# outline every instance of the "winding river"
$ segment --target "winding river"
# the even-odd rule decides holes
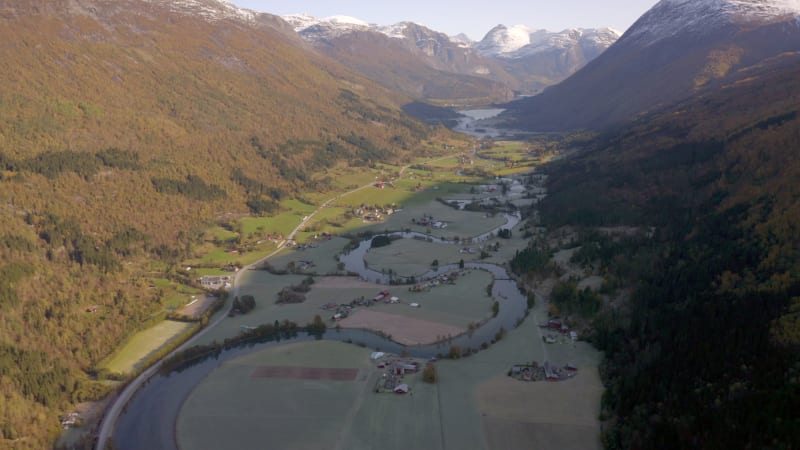
[[[194,388],[214,370],[226,361],[250,353],[290,342],[308,341],[319,338],[302,333],[296,337],[278,341],[255,343],[221,352],[218,356],[198,363],[180,372],[174,372],[167,375],[157,374],[144,384],[127,405],[117,421],[113,434],[116,448],[127,450],[147,448],[177,450],[175,433],[176,421],[182,405]],[[413,357],[428,358],[447,353],[451,345],[476,349],[485,343],[490,343],[501,329],[508,330],[515,328],[526,315],[526,298],[504,268],[494,264],[474,262],[465,264],[465,268],[489,271],[494,277],[492,295],[500,304],[499,314],[471,332],[457,336],[445,342],[424,345],[406,346],[387,339],[369,330],[353,329],[330,329],[320,338],[353,343],[386,352],[397,353],[404,351]],[[352,251],[339,257],[347,270],[358,274],[363,278],[388,283],[388,276],[367,267],[363,257],[371,246],[371,239],[365,239]],[[389,233],[393,237],[407,239],[424,239],[435,245],[444,245],[453,243],[422,234],[421,233]],[[429,279],[458,268],[458,264],[449,264],[421,275],[416,279]],[[519,216],[507,215],[507,223],[497,229],[511,228],[519,222]]]

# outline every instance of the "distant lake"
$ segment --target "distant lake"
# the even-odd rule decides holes
[[[482,124],[480,121],[496,117],[504,111],[504,109],[495,108],[493,109],[477,109],[456,111],[464,117],[458,118],[458,124],[453,130],[480,138],[493,138],[498,137],[504,133],[502,130]]]
[[[495,109],[483,109],[465,110],[457,111],[458,113],[466,116],[474,120],[481,120],[491,118],[497,116],[506,110],[504,109],[493,108]]]

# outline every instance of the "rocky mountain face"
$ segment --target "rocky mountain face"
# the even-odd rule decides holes
[[[546,87],[557,83],[571,75],[601,54],[619,38],[620,33],[609,28],[597,29],[569,29],[558,32],[552,32],[545,30],[531,30],[527,27],[519,25],[510,28],[499,24],[489,32],[474,48],[481,54],[496,60],[520,82],[520,94],[536,94]]]
[[[369,78],[387,87],[398,90],[419,99],[449,103],[487,103],[512,99],[517,83],[500,65],[490,59],[483,58],[466,43],[453,40],[444,34],[410,22],[404,22],[389,26],[370,25],[357,19],[342,16],[320,19],[301,15],[283,16],[307,42],[319,51],[357,70]]]
[[[491,30],[481,42],[472,42],[464,35],[452,37],[411,22],[403,22],[388,26],[370,24],[351,17],[341,16],[319,19],[305,15],[283,16],[305,40],[321,51],[338,60],[344,60],[375,81],[407,93],[419,99],[455,101],[462,99],[474,102],[481,99],[494,101],[520,94],[532,94],[567,77],[596,57],[616,40],[618,33],[609,29],[571,29],[556,33],[543,30],[531,30],[524,26],[508,27],[500,25]],[[441,78],[445,74],[451,79],[445,83]]]
[[[718,87],[734,76],[745,77],[748,69],[788,52],[796,52],[800,45],[800,7],[795,0],[704,0],[698,1],[662,0],[643,16],[610,48],[562,83],[545,90],[542,94],[511,104],[509,113],[515,126],[541,131],[581,128],[599,128],[629,121],[638,115],[673,103],[706,88]]]

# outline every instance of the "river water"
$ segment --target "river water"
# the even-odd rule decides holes
[[[205,360],[180,372],[154,376],[135,394],[118,419],[113,435],[116,447],[123,450],[150,449],[178,450],[175,440],[176,421],[182,404],[196,386],[214,370],[226,361],[250,353],[290,342],[306,341],[318,338],[302,333],[296,337],[279,341],[256,343],[243,347],[222,351],[217,357]],[[474,262],[465,264],[465,268],[488,271],[493,275],[492,297],[500,303],[498,316],[490,319],[477,329],[440,343],[409,346],[399,344],[367,330],[353,329],[328,330],[321,339],[350,342],[376,350],[398,354],[404,351],[414,357],[429,358],[446,354],[451,346],[476,349],[485,343],[490,343],[501,329],[508,330],[514,329],[526,315],[527,300],[504,268],[493,264]],[[363,257],[371,246],[371,239],[365,239],[352,251],[340,257],[347,270],[358,274],[363,278],[388,283],[388,276],[368,268]],[[427,239],[434,245],[451,245],[448,242],[417,233],[394,233],[393,236],[408,239]],[[458,270],[458,265],[452,263],[420,275],[416,279],[430,279],[452,270]],[[520,220],[516,216],[508,215],[508,222],[500,228],[513,227]]]
[[[504,109],[492,108],[494,109],[484,109],[466,110],[458,111],[463,117],[458,119],[458,123],[454,129],[456,131],[476,137],[481,138],[489,138],[498,137],[506,133],[504,131],[481,122],[482,121],[496,117],[504,111]]]

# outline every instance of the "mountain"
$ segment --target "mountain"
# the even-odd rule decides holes
[[[305,14],[282,16],[306,40],[323,53],[354,68],[369,78],[383,85],[403,92],[417,99],[443,103],[457,103],[476,104],[507,100],[516,95],[535,93],[566,78],[604,51],[620,36],[612,29],[570,29],[559,32],[540,30],[532,31],[524,26],[507,27],[499,24],[479,42],[473,42],[463,34],[451,37],[414,23],[406,22],[385,26],[370,24],[356,18],[345,16],[336,16],[320,19]]]
[[[325,194],[339,188],[337,176],[349,167],[410,158],[436,130],[404,116],[398,105],[409,100],[312,51],[281,18],[234,8],[229,2],[211,0],[1,0],[0,5],[0,314],[0,448],[48,449],[61,428],[57,417],[79,402],[100,397],[110,389],[106,380],[97,380],[97,365],[127,337],[153,320],[163,319],[168,302],[153,278],[191,281],[178,268],[204,241],[204,230],[215,224],[235,227],[240,218],[280,210],[286,201],[302,201],[302,192]]]
[[[540,207],[544,223],[552,229],[569,226],[586,231],[579,251],[606,276],[605,292],[614,292],[614,285],[631,287],[632,294],[619,297],[593,321],[596,328],[591,340],[605,353],[603,409],[600,416],[607,419],[602,440],[607,448],[659,449],[664,448],[793,448],[799,440],[800,420],[795,412],[800,402],[800,245],[796,223],[800,223],[800,166],[796,158],[800,132],[800,52],[791,52],[749,67],[746,74],[725,86],[710,87],[661,111],[642,115],[632,122],[607,131],[585,145],[577,144],[573,156],[548,167],[548,196]],[[609,238],[588,230],[621,226],[651,231],[640,238]]]
[[[514,96],[515,80],[496,63],[479,55],[466,43],[452,39],[444,34],[410,22],[404,22],[388,26],[371,25],[354,18],[341,16],[319,19],[305,15],[291,15],[282,17],[294,27],[296,31],[318,51],[356,70],[371,79],[389,88],[403,92],[415,98],[444,103],[487,103],[510,100]]]
[[[533,31],[522,24],[509,28],[502,24],[494,28],[474,47],[481,55],[495,59],[521,83],[519,91],[523,94],[534,94],[546,87],[557,83],[571,75],[601,54],[619,38],[620,33],[609,28],[595,29],[569,29],[558,32],[550,32],[546,30]]]
[[[686,98],[706,88],[723,84],[732,77],[743,75],[748,68],[787,52],[796,52],[800,45],[800,7],[796,1],[782,0],[662,0],[646,13],[610,48],[562,83],[545,90],[542,94],[510,104],[507,116],[514,126],[531,130],[546,131],[580,128],[598,128],[627,122],[642,113],[660,108]]]

